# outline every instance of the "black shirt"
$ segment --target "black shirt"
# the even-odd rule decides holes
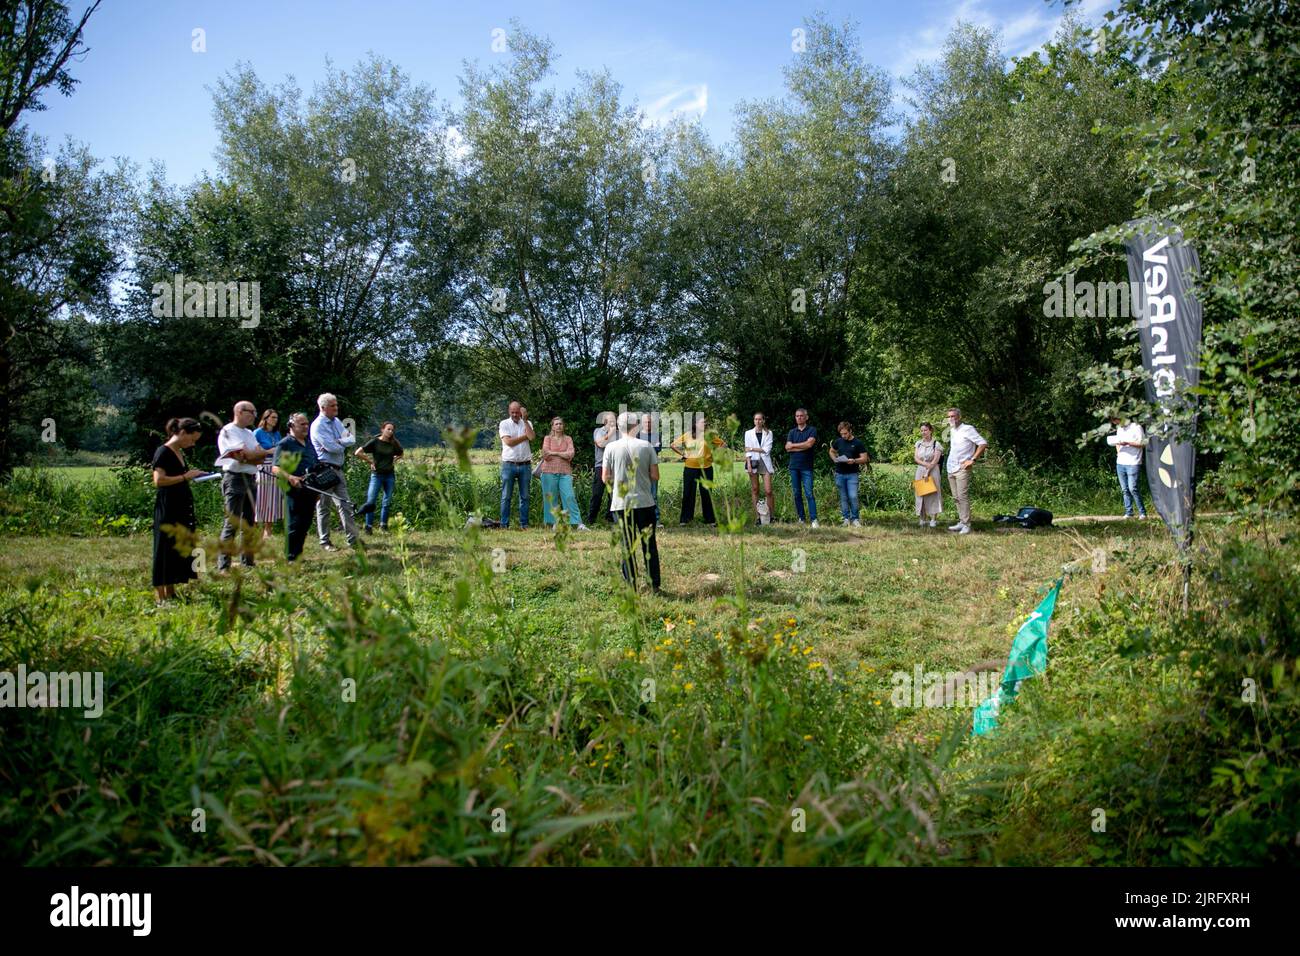
[[[853,459],[861,457],[866,451],[864,444],[856,437],[846,440],[842,437],[837,437],[832,441],[831,445],[837,456],[841,455]],[[834,467],[836,472],[840,474],[853,474],[861,472],[860,465],[853,463],[834,462]]]
[[[399,445],[376,436],[368,441],[361,447],[360,451],[372,455],[374,460],[374,471],[378,474],[394,474],[394,460],[402,451]]]

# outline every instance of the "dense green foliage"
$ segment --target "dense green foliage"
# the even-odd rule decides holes
[[[106,711],[0,708],[0,856],[40,864],[556,863],[1293,864],[1300,830],[1300,544],[1293,513],[1300,469],[1297,85],[1300,25],[1286,0],[1124,0],[1109,30],[1089,37],[1072,22],[1039,53],[1007,63],[993,35],[959,27],[939,64],[914,77],[912,114],[891,115],[888,82],[860,57],[852,28],[814,19],[781,98],[740,108],[735,146],[717,147],[691,126],[643,127],[608,74],[587,76],[565,97],[550,92],[552,48],[517,25],[501,68],[466,67],[461,109],[451,112],[381,59],[328,75],[309,98],[238,68],[216,90],[220,174],[183,187],[125,169],[103,174],[83,148],[65,147],[48,179],[20,119],[47,88],[69,93],[79,30],[58,4],[0,34],[0,75],[38,77],[5,87],[0,113],[0,526],[16,547],[0,557],[0,668],[103,671]],[[48,417],[73,447],[107,403],[126,425],[98,424],[143,451],[170,414],[225,413],[234,398],[303,409],[324,388],[343,396],[345,417],[402,406],[445,426],[491,423],[518,397],[539,427],[560,412],[586,455],[593,412],[622,402],[709,413],[730,440],[757,405],[781,432],[799,403],[822,429],[849,416],[879,461],[905,461],[918,422],[956,401],[995,442],[974,483],[980,534],[962,539],[912,527],[908,467],[878,468],[863,479],[864,529],[749,528],[748,481],[720,461],[715,488],[723,528],[667,530],[669,593],[648,596],[622,586],[607,537],[463,529],[468,512],[495,514],[499,481],[465,457],[474,430],[445,429],[461,461],[403,462],[393,534],[347,556],[320,553],[186,586],[180,603],[155,608],[144,585],[153,489],[139,464],[78,483],[41,466],[7,474]],[[1227,526],[1201,518],[1188,608],[1180,606],[1181,567],[1157,523],[985,535],[988,513],[1029,504],[1087,512],[1115,494],[1095,425],[1116,411],[1150,422],[1130,315],[1053,313],[1044,303],[1054,278],[1121,279],[1124,222],[1142,214],[1173,220],[1200,253],[1206,336],[1200,389],[1201,502],[1227,505]],[[1047,673],[1026,683],[991,737],[969,740],[969,712],[885,708],[886,669],[1002,655],[1034,586],[1065,573]],[[153,315],[153,284],[174,275],[261,283],[259,318]],[[201,540],[214,548],[220,496],[195,486]],[[833,521],[834,486],[819,472],[816,497]],[[672,525],[679,485],[665,481],[659,501]],[[789,483],[777,480],[777,519],[790,517]],[[347,480],[359,500],[368,474],[354,462]],[[585,507],[591,473],[580,467],[574,484]]]
[[[800,404],[824,430],[849,417],[870,444],[901,448],[924,419],[953,402],[1026,467],[1088,466],[1106,454],[1094,445],[1080,456],[1075,439],[1097,426],[1097,399],[1077,387],[1080,369],[1132,361],[1121,333],[1128,316],[1049,316],[1043,286],[1070,267],[1070,243],[1128,219],[1144,202],[1141,149],[1149,122],[1185,122],[1205,85],[1158,66],[1136,42],[1099,43],[1070,18],[1043,51],[1007,64],[996,37],[968,26],[953,32],[941,63],[916,73],[907,114],[893,111],[889,79],[861,58],[854,26],[814,18],[807,23],[807,49],[790,55],[784,97],[740,106],[734,145],[717,146],[690,124],[644,125],[608,73],[581,76],[570,93],[555,93],[551,43],[514,23],[508,52],[491,68],[466,63],[458,108],[445,107],[392,64],[373,57],[349,71],[331,70],[308,96],[289,83],[274,87],[242,65],[213,91],[220,145],[218,175],[178,187],[154,172],[78,228],[93,237],[110,210],[129,228],[102,265],[124,282],[128,295],[77,298],[94,322],[69,328],[81,351],[65,346],[59,394],[71,421],[86,421],[96,406],[125,410],[135,448],[147,451],[170,414],[211,412],[223,420],[237,397],[280,408],[305,407],[324,389],[343,397],[343,414],[367,424],[399,403],[438,426],[490,427],[508,398],[524,400],[537,422],[562,413],[585,456],[594,414],[620,404],[748,416],[758,408],[782,425]],[[195,282],[257,281],[260,316],[158,315],[159,283],[180,274]],[[1116,261],[1085,264],[1079,278],[1118,278]]]
[[[1300,20],[1293,4],[1279,0],[1232,3],[1130,0],[1122,5],[1124,30],[1113,33],[1111,47],[1124,46],[1127,56],[1164,68],[1159,80],[1163,98],[1179,103],[1179,110],[1158,112],[1129,130],[1130,163],[1144,190],[1135,212],[1176,222],[1199,252],[1202,272],[1196,287],[1205,309],[1200,401],[1199,444],[1222,462],[1218,477],[1230,502],[1243,513],[1269,519],[1281,511],[1293,511],[1300,472],[1300,418],[1297,414],[1300,366],[1300,263],[1295,234],[1300,215],[1300,87]],[[1094,395],[1116,403],[1133,396],[1132,383],[1143,375],[1130,350],[1118,353],[1120,361],[1094,369],[1089,377]],[[1095,261],[1123,233],[1118,223],[1079,242],[1081,259]],[[1147,23],[1160,23],[1160,29],[1141,30]]]

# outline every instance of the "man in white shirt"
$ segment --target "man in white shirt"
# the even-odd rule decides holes
[[[354,510],[345,481],[345,463],[347,450],[356,443],[355,435],[347,431],[338,417],[339,405],[337,397],[331,393],[323,393],[317,400],[319,413],[310,426],[309,436],[320,463],[327,465],[339,480],[326,490],[329,496],[321,494],[316,505],[317,529],[322,548],[327,551],[337,551],[330,541],[329,510],[331,501],[337,511],[349,546],[356,547],[358,534],[353,515]]]
[[[774,468],[771,456],[773,445],[773,435],[766,425],[765,414],[758,412],[753,415],[754,428],[746,431],[743,441],[746,459],[746,468],[751,480],[751,500],[760,524],[769,524],[774,513],[774,500],[772,480]],[[765,510],[759,506],[759,489],[760,475],[764,486]]]
[[[251,402],[241,401],[234,406],[232,421],[223,426],[218,435],[218,460],[223,471],[222,487],[225,515],[219,539],[221,543],[217,561],[217,571],[226,572],[231,564],[231,551],[224,545],[239,532],[241,539],[241,565],[254,567],[254,553],[256,546],[252,533],[255,528],[255,509],[257,468],[273,451],[261,447],[250,428],[256,419],[256,408]]]
[[[1135,504],[1140,520],[1145,520],[1147,515],[1140,491],[1139,478],[1144,450],[1147,440],[1141,425],[1136,422],[1123,423],[1119,417],[1112,417],[1111,422],[1116,428],[1115,433],[1107,437],[1107,443],[1116,448],[1117,456],[1116,470],[1122,493],[1125,518],[1132,518]]]
[[[959,522],[948,529],[961,534],[971,533],[971,515],[969,489],[971,470],[974,463],[987,450],[987,442],[973,426],[963,423],[960,409],[954,407],[947,410],[947,419],[950,429],[947,469],[950,489],[957,504]]]
[[[647,566],[653,589],[658,593],[660,586],[660,568],[656,537],[655,500],[652,487],[659,479],[658,461],[653,446],[647,441],[636,437],[638,419],[635,413],[625,412],[617,422],[621,438],[604,446],[603,475],[611,495],[611,510],[622,529],[623,545],[622,572],[625,579],[635,587],[637,574],[634,553],[635,540],[641,539],[643,558]]]
[[[499,423],[499,435],[502,443],[501,476],[500,523],[502,528],[509,528],[514,483],[518,482],[520,509],[520,530],[527,530],[532,466],[530,441],[536,438],[531,422],[527,418],[527,410],[517,401],[511,401],[508,407],[508,417]]]

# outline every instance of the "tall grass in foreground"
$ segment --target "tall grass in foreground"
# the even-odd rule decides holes
[[[0,838],[7,859],[37,864],[116,863],[624,863],[920,862],[937,851],[943,815],[938,776],[951,748],[929,755],[883,743],[890,720],[869,689],[809,659],[795,619],[749,620],[740,599],[731,626],[711,634],[694,632],[694,621],[648,621],[635,593],[627,592],[617,629],[582,634],[578,653],[531,638],[524,620],[513,614],[475,527],[464,530],[454,578],[438,589],[417,588],[409,574],[368,588],[333,575],[314,579],[298,568],[236,572],[229,587],[210,587],[135,644],[143,602],[122,594],[59,595],[39,587],[6,595],[0,625],[13,635],[0,664],[104,671],[108,705],[97,722],[67,710],[0,712],[0,774],[9,785],[0,801]],[[409,559],[399,517],[396,552]]]
[[[1275,862],[1293,858],[1298,806],[1296,685],[1298,544],[1229,539],[1198,553],[1196,604],[1187,619],[1172,614],[1165,567],[1134,565],[1113,589],[1108,576],[1077,578],[1066,586],[1097,588],[1098,607],[1057,619],[1047,675],[1026,685],[992,740],[968,740],[969,711],[953,711],[936,743],[913,741],[875,684],[817,654],[797,612],[756,618],[749,605],[742,521],[747,501],[723,498],[720,531],[734,561],[733,588],[707,632],[687,612],[657,617],[658,604],[627,588],[620,593],[616,623],[596,630],[576,605],[563,641],[517,610],[492,548],[504,538],[461,527],[452,479],[429,488],[452,551],[445,576],[418,575],[405,515],[392,519],[399,571],[380,575],[363,551],[328,569],[280,565],[197,586],[189,603],[157,613],[144,588],[9,586],[0,592],[0,669],[103,670],[107,687],[104,716],[90,721],[77,710],[0,710],[0,843],[5,861],[38,864],[774,864]],[[618,576],[613,547],[588,572]],[[1259,693],[1249,704],[1241,696],[1247,677]],[[469,510],[485,505],[469,485]]]

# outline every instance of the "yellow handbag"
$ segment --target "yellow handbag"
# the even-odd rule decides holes
[[[920,498],[938,491],[938,487],[933,478],[928,474],[923,479],[913,479],[913,485],[915,494]]]

